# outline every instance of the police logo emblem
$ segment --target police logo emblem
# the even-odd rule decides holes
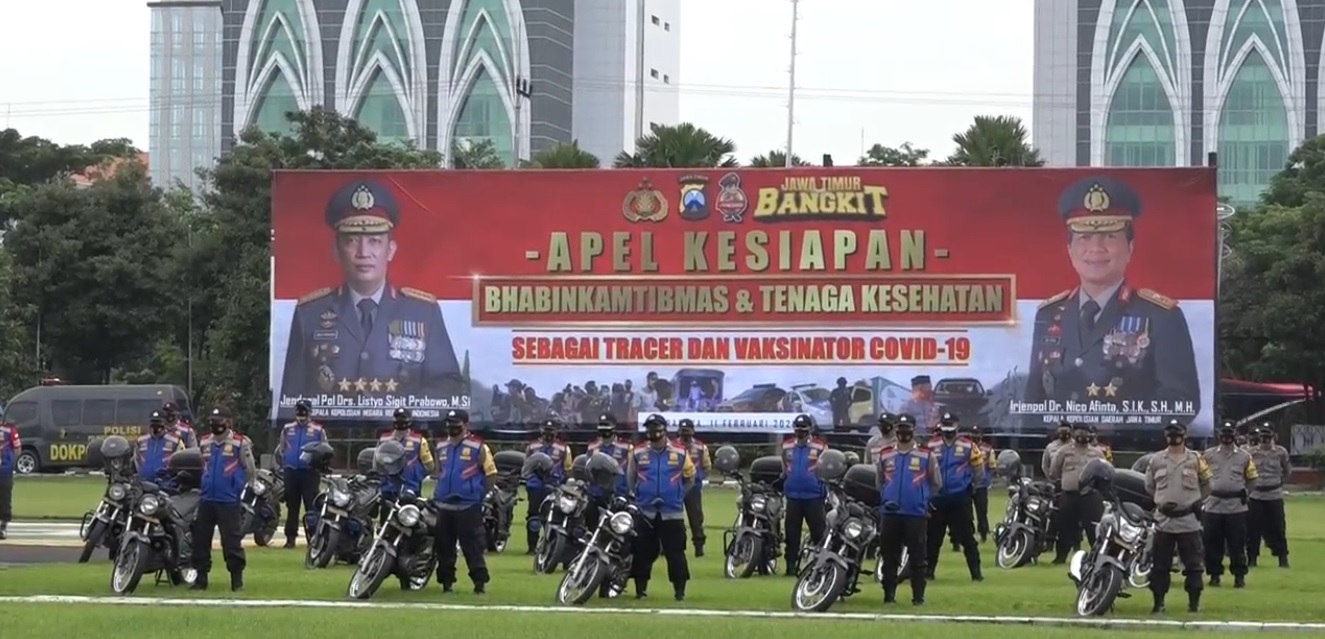
[[[709,202],[706,190],[710,178],[700,175],[688,175],[680,178],[680,195],[679,213],[682,218],[691,221],[698,221],[706,219],[710,213]]]
[[[668,204],[661,192],[654,188],[649,180],[645,178],[636,189],[628,193],[623,203],[622,210],[624,217],[632,223],[639,223],[643,222],[656,223],[663,221],[668,215]]]
[[[723,221],[729,223],[739,223],[743,221],[743,216],[749,206],[749,199],[741,187],[741,179],[735,172],[724,175],[718,182],[720,189],[714,206],[723,217]]]
[[[354,209],[362,211],[371,210],[375,205],[375,198],[372,192],[367,185],[360,185],[351,196],[351,205]]]
[[[329,329],[333,327],[335,322],[338,317],[336,313],[329,310],[320,315],[320,324],[322,329]]]

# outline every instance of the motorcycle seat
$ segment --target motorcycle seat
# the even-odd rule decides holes
[[[1121,511],[1124,517],[1134,524],[1139,525],[1145,525],[1151,522],[1151,517],[1138,505],[1131,503],[1122,503]]]
[[[171,505],[182,520],[190,520],[200,504],[201,496],[199,492],[191,491],[171,497]]]
[[[161,488],[159,484],[149,481],[143,481],[141,484],[141,488],[144,493],[152,494],[161,492]]]

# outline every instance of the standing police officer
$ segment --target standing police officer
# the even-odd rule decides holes
[[[882,516],[880,532],[880,550],[883,554],[883,586],[885,603],[895,603],[899,566],[903,547],[907,550],[911,561],[910,576],[913,605],[923,605],[926,586],[927,528],[931,495],[942,488],[942,477],[938,470],[938,462],[926,447],[916,445],[914,438],[915,426],[913,418],[904,414],[895,421],[896,443],[881,449],[876,464]]]
[[[1086,425],[1078,423],[1072,429],[1072,444],[1059,448],[1052,460],[1049,477],[1060,489],[1059,507],[1060,511],[1055,564],[1063,563],[1072,549],[1080,543],[1083,531],[1089,544],[1094,544],[1095,526],[1103,512],[1103,501],[1099,491],[1081,492],[1080,472],[1091,459],[1104,459],[1103,451],[1090,443],[1091,437],[1090,430]]]
[[[15,464],[22,448],[17,426],[7,422],[0,421],[0,540],[7,539],[7,527],[12,518],[12,501]]]
[[[482,440],[467,431],[469,416],[466,410],[448,410],[444,421],[447,438],[438,445],[435,456],[437,468],[433,501],[439,511],[436,533],[434,537],[434,552],[438,558],[437,579],[445,593],[452,592],[456,578],[457,542],[464,557],[476,594],[483,594],[490,577],[485,558],[486,544],[482,505],[485,496],[493,489],[497,471],[490,449]]]
[[[679,421],[678,427],[679,443],[687,452],[696,470],[696,477],[693,487],[685,496],[685,510],[695,551],[695,556],[699,558],[703,557],[706,538],[704,530],[703,485],[712,466],[710,452],[706,444],[695,437],[695,424],[693,420],[686,418]]]
[[[1271,424],[1266,421],[1256,433],[1257,442],[1251,453],[1259,476],[1249,495],[1249,519],[1248,554],[1249,566],[1257,566],[1262,537],[1273,556],[1277,557],[1281,568],[1289,568],[1283,488],[1291,470],[1288,450],[1276,444],[1275,433]]]
[[[992,444],[977,425],[972,430],[971,437],[981,451],[981,456],[984,462],[983,471],[977,478],[975,490],[973,497],[977,529],[981,543],[986,541],[990,532],[989,517],[989,491],[992,486],[995,474],[994,462],[995,458]]]
[[[899,419],[897,415],[885,412],[878,416],[878,433],[872,436],[866,444],[866,462],[872,464],[876,464],[883,449],[897,445],[897,438],[894,434],[895,427]]]
[[[211,555],[214,531],[219,533],[224,561],[231,578],[231,591],[243,590],[243,572],[246,566],[246,557],[242,544],[241,513],[241,496],[245,487],[257,475],[251,441],[243,435],[233,430],[233,417],[228,408],[217,406],[210,411],[208,421],[210,434],[199,444],[203,465],[201,483],[201,499],[194,522],[192,560],[197,574],[192,590],[206,590],[208,586],[208,575],[212,566]]]
[[[184,443],[173,433],[168,430],[165,417],[160,411],[154,411],[149,420],[149,433],[138,437],[136,444],[136,451],[134,459],[136,472],[139,477],[148,481],[156,481],[158,473],[165,468],[168,459],[175,452],[184,448]]]
[[[633,494],[643,525],[636,525],[632,574],[636,584],[636,598],[646,598],[653,565],[660,553],[665,557],[669,581],[673,586],[675,600],[681,601],[685,599],[686,585],[690,577],[685,550],[685,500],[697,481],[697,470],[686,448],[681,444],[668,441],[666,419],[658,414],[651,414],[645,420],[646,441],[636,446],[631,453],[626,473],[629,494]]]
[[[1251,453],[1236,445],[1236,430],[1233,422],[1225,421],[1218,431],[1219,445],[1204,451],[1203,456],[1212,473],[1210,496],[1205,502],[1202,520],[1206,558],[1206,569],[1211,587],[1221,585],[1224,555],[1227,550],[1235,588],[1244,588],[1247,570],[1246,539],[1248,500],[1248,482],[1254,482],[1258,475]]]
[[[1163,567],[1172,566],[1175,552],[1183,565],[1189,612],[1198,612],[1203,585],[1202,575],[1204,562],[1200,521],[1198,517],[1202,502],[1210,493],[1212,473],[1204,458],[1185,446],[1186,426],[1174,418],[1165,427],[1166,449],[1153,454],[1146,472],[1146,487],[1156,505],[1155,531],[1153,539],[1153,565],[1158,568],[1152,571],[1150,585],[1154,599],[1152,613],[1162,613],[1165,607],[1165,597],[1170,587],[1171,573]]]
[[[307,399],[299,399],[295,407],[295,421],[284,425],[277,448],[277,455],[282,461],[283,467],[287,516],[285,524],[285,549],[294,548],[301,518],[300,511],[301,503],[305,512],[312,510],[313,504],[320,489],[320,477],[318,472],[302,454],[304,444],[327,441],[326,432],[321,424],[311,419],[312,404]]]
[[[973,581],[983,581],[978,545],[975,543],[972,516],[972,497],[975,487],[976,474],[983,472],[983,460],[980,448],[971,440],[958,434],[958,419],[953,413],[943,413],[940,418],[938,437],[931,439],[929,448],[935,458],[941,478],[941,485],[931,501],[932,515],[929,519],[926,578],[933,579],[946,532],[950,529],[963,551],[970,576]]]
[[[787,565],[785,574],[792,576],[798,575],[803,524],[808,526],[811,543],[817,545],[822,538],[826,527],[826,487],[815,471],[819,456],[828,449],[827,441],[811,436],[816,424],[808,414],[799,414],[792,420],[793,436],[782,442],[783,473],[779,481],[786,502],[784,535]]]
[[[528,443],[526,449],[526,455],[541,453],[547,455],[552,463],[552,471],[546,476],[533,475],[526,478],[527,497],[528,501],[526,519],[528,554],[535,554],[542,523],[540,515],[543,504],[553,489],[568,477],[572,468],[573,459],[569,445],[559,438],[561,423],[555,419],[549,419],[542,424],[538,438]]]
[[[160,410],[164,417],[167,429],[177,436],[183,443],[186,448],[198,448],[198,438],[192,425],[181,418],[178,406],[174,401],[165,402]]]
[[[1072,442],[1072,425],[1064,419],[1059,425],[1056,432],[1055,439],[1049,442],[1044,451],[1041,462],[1042,471],[1047,479],[1050,473],[1050,467],[1054,456],[1060,448],[1069,444]]]
[[[431,447],[424,434],[413,429],[412,411],[403,407],[394,410],[392,428],[379,436],[379,442],[395,441],[401,445],[405,452],[403,459],[404,469],[400,477],[382,477],[380,486],[379,519],[383,521],[390,511],[389,503],[396,501],[405,490],[417,495],[421,494],[423,484],[426,478],[437,470]]]
[[[633,446],[630,439],[618,433],[619,423],[613,414],[602,414],[598,420],[597,429],[598,437],[588,444],[586,454],[590,457],[598,451],[615,459],[623,470],[627,467]],[[592,483],[589,487],[590,505],[586,510],[586,521],[593,523],[597,521],[598,514],[596,500],[604,503],[611,495],[606,495],[603,488]],[[623,496],[628,492],[627,478],[623,471],[615,488],[615,494]]]

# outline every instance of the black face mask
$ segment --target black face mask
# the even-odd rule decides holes
[[[464,432],[464,425],[459,423],[446,423],[446,431],[449,436],[458,436]]]
[[[905,430],[901,430],[896,432],[896,436],[898,441],[904,443],[909,442],[913,440],[914,435],[913,431]]]
[[[1260,443],[1266,445],[1270,445],[1274,443],[1274,438],[1270,436],[1262,436],[1259,440]]]
[[[651,442],[658,442],[663,440],[665,436],[665,432],[660,430],[649,430],[647,434],[647,439]]]
[[[604,428],[599,428],[597,431],[599,437],[604,440],[610,440],[614,438],[614,429],[610,427],[606,427]]]
[[[297,413],[295,417],[297,422],[305,422],[309,420],[309,415],[306,413]]]
[[[1219,439],[1220,443],[1226,445],[1230,445],[1234,443],[1235,439],[1234,435],[1221,435]]]
[[[541,433],[541,437],[542,441],[548,443],[552,442],[555,438],[555,432],[548,430]]]
[[[226,424],[214,422],[210,424],[210,428],[211,432],[215,435],[223,435],[227,430]]]
[[[888,424],[881,424],[880,427],[880,432],[884,435],[889,435],[893,433],[895,429],[894,425]]]
[[[950,441],[955,439],[958,434],[956,430],[950,430],[952,431],[944,430],[940,430],[941,435],[944,440]]]
[[[150,428],[151,432],[154,436],[160,436],[165,433],[166,428],[164,424],[152,424]]]
[[[1090,441],[1090,437],[1087,435],[1080,436],[1075,436],[1074,441],[1078,444],[1088,444]]]
[[[1167,434],[1166,438],[1168,445],[1172,446],[1176,446],[1181,445],[1185,442],[1185,436],[1181,434]]]
[[[398,431],[404,431],[410,429],[410,423],[406,421],[396,421],[393,425],[394,429]]]
[[[1063,441],[1064,442],[1068,441],[1071,437],[1070,431],[1058,431],[1058,437],[1059,441]]]
[[[685,431],[679,433],[680,438],[684,441],[689,442],[693,441],[694,436],[694,432],[689,431]]]
[[[794,428],[794,435],[797,439],[802,440],[808,439],[810,434],[810,430],[806,428]]]

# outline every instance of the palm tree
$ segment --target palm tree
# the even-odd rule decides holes
[[[499,169],[506,168],[506,164],[501,157],[492,139],[456,140],[453,145],[451,156],[451,169]]]
[[[578,141],[573,140],[568,143],[563,143],[545,149],[539,152],[530,160],[522,163],[522,168],[557,169],[595,169],[600,167],[600,160],[594,155],[581,149],[578,145]]]
[[[715,136],[709,132],[690,123],[681,123],[673,126],[653,124],[649,133],[636,141],[634,153],[623,151],[614,159],[614,167],[621,168],[657,167],[694,168],[734,167],[738,164],[734,157],[735,145],[731,140]]]
[[[946,164],[954,166],[975,166],[994,167],[1001,166],[1034,167],[1043,166],[1044,162],[1028,140],[1029,134],[1021,119],[1013,116],[976,116],[972,125],[965,131],[952,137],[958,148],[947,160]]]
[[[786,152],[779,150],[772,150],[767,153],[753,158],[749,162],[749,167],[760,168],[777,168],[786,166]],[[810,163],[803,160],[797,155],[793,153],[791,158],[793,166],[799,167],[804,166],[810,166]]]

